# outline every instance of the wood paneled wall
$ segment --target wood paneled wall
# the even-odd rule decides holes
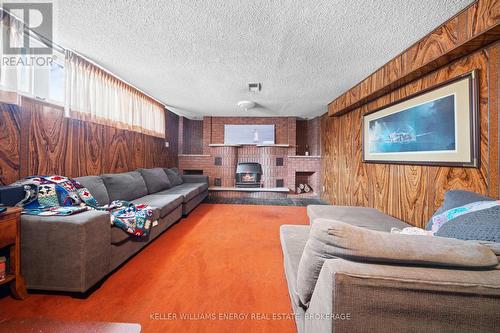
[[[178,153],[185,154],[203,154],[203,120],[192,120],[184,117],[180,123],[179,121],[179,131],[182,124],[182,150]]]
[[[484,47],[500,38],[500,0],[478,0],[407,49],[355,86],[337,98],[329,104],[329,115],[340,115],[351,111],[415,80],[447,64]]]
[[[14,106],[0,103],[0,184],[6,184],[18,179],[20,168],[20,141],[21,135],[20,131],[21,115]]]
[[[166,139],[169,143],[169,148],[166,149],[166,157],[168,164],[174,166],[178,166],[178,154],[180,153],[178,149],[179,141],[179,116],[176,114],[167,110],[166,115]]]
[[[374,207],[388,214],[417,226],[423,227],[441,203],[445,192],[450,189],[464,189],[499,198],[499,137],[499,82],[500,44],[497,43],[461,58],[429,74],[338,117],[332,117],[327,114],[323,115],[321,120],[322,160],[322,183],[324,190],[322,197],[332,204]],[[477,68],[479,76],[480,148],[480,165],[479,169],[387,164],[368,164],[362,162],[362,115],[412,94],[468,72]]]
[[[165,140],[139,133],[63,117],[63,108],[26,98],[22,98],[21,106],[0,104],[0,184],[8,184],[27,175],[42,174],[60,174],[72,177],[129,171],[142,167],[164,167],[177,166],[177,151],[178,121],[176,115],[167,111],[166,128],[166,140],[170,142],[170,148],[165,148]]]

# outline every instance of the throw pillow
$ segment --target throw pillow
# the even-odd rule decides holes
[[[83,186],[88,189],[94,198],[98,201],[99,205],[107,205],[110,203],[108,193],[103,180],[101,176],[85,176],[81,177],[75,178],[76,182],[77,181]]]
[[[456,217],[443,224],[434,234],[436,236],[460,239],[465,240],[475,240],[488,241],[500,243],[500,205],[497,205],[490,208],[470,212]]]
[[[170,182],[171,186],[177,186],[182,184],[183,183],[183,179],[182,176],[177,168],[173,168],[171,169],[165,168],[164,171],[168,177]]]
[[[297,276],[297,293],[302,306],[307,307],[309,303],[322,267],[325,260],[335,258],[341,258],[349,260],[367,262],[393,263],[431,266],[442,266],[484,268],[495,267],[498,263],[497,257],[489,248],[478,243],[446,238],[417,235],[394,234],[357,227],[339,221],[322,219],[317,219],[311,228],[310,234],[300,261]]]
[[[113,174],[105,174],[101,175],[107,190],[109,198],[109,202],[116,200],[120,200],[131,201],[137,198],[142,197],[148,194],[147,188],[143,178],[139,172],[135,171],[130,172]]]
[[[432,218],[449,210],[458,207],[463,206],[470,203],[480,201],[490,201],[495,199],[480,195],[476,193],[462,190],[450,190],[445,193],[444,200],[442,204],[436,211],[426,226],[426,230],[432,230]]]
[[[140,172],[146,184],[149,194],[151,194],[167,189],[171,187],[170,181],[168,177],[162,168],[155,168],[151,169],[139,169],[136,171]]]

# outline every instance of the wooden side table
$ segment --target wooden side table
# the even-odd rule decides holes
[[[19,299],[23,299],[27,297],[27,292],[25,287],[24,280],[21,274],[20,239],[20,226],[21,208],[13,207],[9,207],[6,212],[0,214],[0,248],[9,247],[10,269],[7,269],[7,274],[6,279],[0,281],[0,285],[10,283],[11,291],[15,298]]]

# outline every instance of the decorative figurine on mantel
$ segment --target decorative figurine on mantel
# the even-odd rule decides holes
[[[259,142],[259,134],[257,129],[254,129],[254,137],[253,142],[256,144],[260,143]]]

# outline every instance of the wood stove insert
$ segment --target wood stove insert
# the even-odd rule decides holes
[[[236,171],[236,187],[261,187],[261,182],[262,168],[259,163],[238,163]]]

